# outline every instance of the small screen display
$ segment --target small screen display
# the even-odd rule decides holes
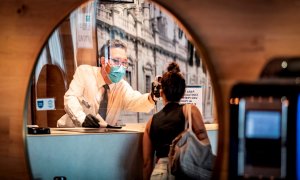
[[[245,137],[248,138],[255,138],[272,139],[276,139],[280,138],[280,131],[281,127],[280,124],[281,117],[281,113],[277,111],[248,111],[246,115],[246,122]]]
[[[298,95],[297,108],[297,125],[296,134],[297,132],[296,143],[297,143],[296,146],[297,147],[296,152],[296,158],[297,156],[296,163],[296,179],[300,179],[300,94]]]

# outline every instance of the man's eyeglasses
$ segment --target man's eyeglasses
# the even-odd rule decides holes
[[[129,64],[127,61],[127,58],[126,60],[122,60],[111,58],[110,61],[113,66],[121,66],[122,65],[126,70],[128,68]]]

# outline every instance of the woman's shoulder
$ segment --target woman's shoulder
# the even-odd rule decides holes
[[[191,110],[193,114],[193,112],[196,113],[200,113],[200,111],[198,107],[196,105],[192,104],[191,105]]]
[[[193,104],[184,104],[182,107],[182,111],[185,117],[187,117],[188,109],[189,107],[191,110],[191,114],[196,114],[200,113],[201,115],[201,113],[197,106]]]
[[[183,107],[183,109],[189,108],[187,107],[190,106],[192,112],[195,111],[199,111],[198,107],[196,105],[192,104],[184,104]]]

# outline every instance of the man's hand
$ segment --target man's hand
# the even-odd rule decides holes
[[[88,114],[85,118],[84,122],[82,123],[82,127],[97,128],[99,128],[100,127],[99,122],[99,120],[94,116],[90,114]]]

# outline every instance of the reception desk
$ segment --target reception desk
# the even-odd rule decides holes
[[[28,156],[33,179],[45,179],[50,180],[57,176],[63,176],[69,179],[108,179],[112,180],[131,179],[142,179],[143,160],[142,157],[142,142],[144,127],[142,124],[127,124],[121,131],[116,130],[101,132],[85,131],[82,129],[71,129],[51,128],[51,134],[45,135],[27,135]],[[213,152],[216,153],[217,133],[217,128],[207,127],[210,140],[212,144]]]

